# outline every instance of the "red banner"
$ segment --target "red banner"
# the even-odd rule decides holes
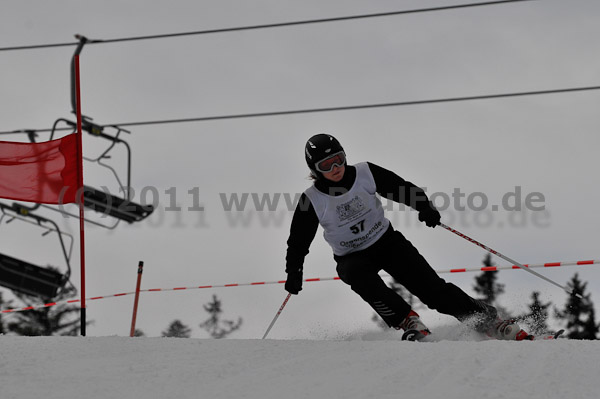
[[[77,137],[74,133],[60,139],[39,143],[21,143],[0,141],[0,198],[39,203],[53,204],[70,203],[76,202],[76,194],[78,186],[77,175]]]

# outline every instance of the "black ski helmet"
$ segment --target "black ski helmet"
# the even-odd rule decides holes
[[[316,163],[326,158],[331,155],[344,150],[338,140],[334,137],[328,134],[318,134],[311,137],[307,142],[305,146],[305,159],[309,168],[314,176],[319,179],[322,178],[322,173],[316,170]]]

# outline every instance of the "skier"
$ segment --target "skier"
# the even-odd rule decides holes
[[[513,320],[499,320],[496,308],[471,297],[458,287],[441,279],[414,246],[398,231],[393,228],[385,216],[381,203],[376,194],[411,207],[418,211],[418,219],[432,229],[440,223],[441,216],[423,190],[388,170],[369,162],[347,165],[345,151],[337,139],[327,134],[317,134],[308,140],[305,147],[305,156],[314,184],[302,193],[294,213],[287,243],[285,290],[296,296],[302,288],[304,259],[315,236],[319,224],[323,227],[325,240],[332,247],[339,277],[369,304],[389,327],[404,331],[403,339],[420,340],[431,333],[408,303],[382,280],[377,272],[384,270],[430,308],[455,317],[480,332],[499,339],[523,340],[529,337]]]

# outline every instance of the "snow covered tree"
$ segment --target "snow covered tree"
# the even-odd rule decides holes
[[[528,327],[528,330],[531,334],[536,335],[547,333],[549,328],[547,323],[549,315],[548,310],[551,304],[550,302],[544,304],[540,299],[540,292],[534,291],[531,296],[532,302],[528,306],[529,308],[529,312],[518,318],[524,320]]]
[[[213,297],[213,301],[203,306],[210,316],[207,320],[200,324],[199,326],[207,331],[212,338],[220,339],[225,337],[234,331],[240,328],[242,323],[242,318],[238,318],[237,322],[226,320],[220,320],[221,314],[222,313],[221,302],[214,294]]]
[[[18,335],[27,336],[49,336],[53,335],[70,336],[77,336],[80,328],[80,308],[76,306],[62,303],[54,306],[14,313],[16,320],[9,322],[7,326],[9,331]],[[57,302],[72,297],[76,295],[76,289],[71,286],[66,288],[56,297],[52,299]],[[15,292],[15,296],[25,304],[30,305],[39,302],[39,298]]]
[[[556,317],[562,320],[566,321],[566,330],[568,338],[575,339],[585,339],[592,340],[597,339],[597,335],[600,329],[600,326],[596,323],[594,306],[591,300],[591,294],[585,294],[587,283],[581,281],[576,273],[567,285],[573,292],[569,297],[563,309],[561,310],[556,309]],[[576,294],[580,295],[584,298],[579,298]]]
[[[180,320],[175,320],[169,325],[167,330],[162,332],[162,336],[165,337],[190,338],[191,334],[191,329],[187,326],[183,324]]]

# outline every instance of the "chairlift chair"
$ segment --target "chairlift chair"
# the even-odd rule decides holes
[[[93,159],[87,158],[83,158],[87,161],[96,163],[112,172],[121,190],[125,195],[122,197],[112,194],[106,190],[96,188],[89,186],[84,186],[84,207],[117,219],[117,223],[111,226],[88,219],[84,219],[87,221],[105,228],[114,229],[120,220],[124,221],[128,223],[139,222],[151,215],[154,210],[154,205],[143,205],[131,201],[131,195],[130,191],[131,183],[131,150],[129,144],[124,140],[119,137],[122,132],[130,133],[128,131],[117,126],[109,126],[117,131],[114,136],[105,133],[105,127],[95,124],[87,117],[82,120],[82,129],[90,134],[110,141],[111,143],[107,149],[99,156]],[[120,177],[113,167],[103,162],[106,159],[110,158],[109,154],[116,144],[121,144],[125,145],[127,152],[127,182],[124,186]],[[63,118],[58,118],[54,124],[51,133],[50,140],[52,140],[58,124],[62,122],[75,129],[77,123]],[[58,211],[69,216],[78,217],[77,214],[67,212],[62,206],[59,210],[43,204],[43,207]]]
[[[6,223],[16,219],[36,225],[47,230],[41,235],[46,235],[54,231],[57,233],[66,264],[66,270],[64,274],[57,268],[49,266],[45,267],[38,266],[26,261],[4,254],[0,252],[0,285],[17,292],[42,298],[48,300],[56,297],[68,282],[71,274],[70,257],[72,250],[73,238],[60,230],[54,221],[32,213],[35,208],[29,208],[15,203],[11,206],[0,202],[0,210],[2,214],[0,218],[0,225],[5,217],[9,218]],[[69,236],[71,240],[70,251],[66,249],[63,238],[63,234]]]

